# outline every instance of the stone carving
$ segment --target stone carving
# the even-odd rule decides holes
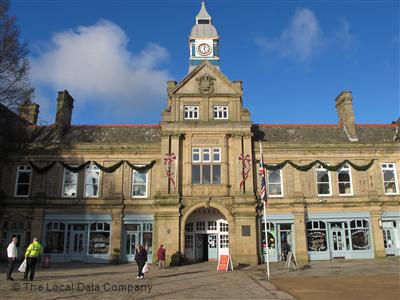
[[[199,92],[202,94],[212,94],[214,91],[214,86],[215,78],[210,76],[206,74],[196,79],[198,83]]]
[[[214,138],[193,138],[192,141],[192,145],[218,145],[222,143],[221,140],[222,139]]]

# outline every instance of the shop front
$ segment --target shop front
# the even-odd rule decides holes
[[[44,238],[43,245],[45,254],[50,255],[51,261],[60,262],[69,262],[74,261],[96,263],[105,263],[109,261],[111,236],[111,215],[46,215],[44,221]]]
[[[259,220],[260,231],[260,253],[262,253],[262,257],[263,261],[266,261],[267,250],[269,257],[269,261],[274,262],[280,261],[284,260],[285,256],[285,251],[295,251],[295,240],[293,234],[294,230],[293,225],[294,216],[291,214],[267,214],[267,221],[266,225],[267,229],[268,248],[266,244],[265,233],[265,227],[262,216]]]
[[[143,245],[147,251],[148,255],[148,262],[152,262],[153,248],[153,232],[154,216],[151,214],[126,214],[123,219],[122,250],[122,260],[126,262],[127,261],[134,261],[135,256],[136,252],[136,246],[139,244]]]
[[[374,256],[372,245],[371,232],[371,223],[369,213],[341,213],[331,214],[309,213],[306,222],[306,231],[309,260],[327,260],[339,258],[352,259],[360,259],[373,258]]]

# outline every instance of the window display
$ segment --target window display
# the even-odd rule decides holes
[[[105,222],[98,222],[96,223],[92,223],[90,226],[90,231],[89,250],[89,254],[108,254],[109,252],[110,240],[110,224]]]

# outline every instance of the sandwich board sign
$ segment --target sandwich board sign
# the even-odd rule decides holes
[[[229,266],[233,271],[233,266],[231,256],[229,255],[220,255],[218,262],[217,270],[220,271],[227,271],[229,270]]]

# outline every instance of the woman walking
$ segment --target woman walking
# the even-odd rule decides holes
[[[136,260],[138,267],[138,274],[137,279],[141,279],[144,278],[143,268],[147,261],[147,252],[143,246],[139,244],[138,244],[136,248],[135,262]]]
[[[161,270],[161,268],[165,269],[165,261],[166,247],[163,245],[162,244],[158,250],[157,254],[157,258],[159,262],[159,267]]]

